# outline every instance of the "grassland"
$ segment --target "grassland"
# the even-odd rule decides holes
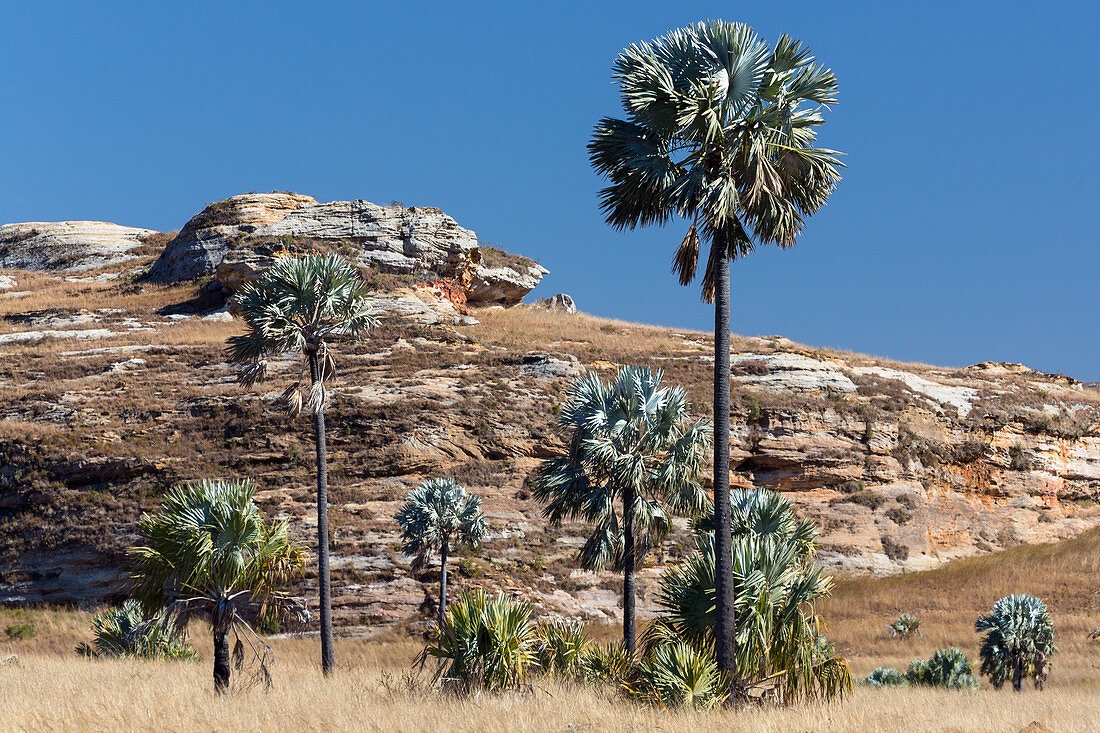
[[[208,662],[188,663],[83,660],[70,650],[86,636],[88,612],[45,610],[0,610],[0,626],[30,622],[38,631],[33,639],[0,641],[0,660],[18,653],[18,662],[0,663],[0,728],[15,730],[64,729],[254,730],[263,728],[388,731],[580,731],[703,730],[774,731],[1018,731],[1036,720],[1052,731],[1089,731],[1100,717],[1100,647],[1086,637],[1100,622],[1100,598],[1095,581],[1100,559],[1100,531],[1051,545],[1021,547],[987,556],[956,561],[936,570],[888,578],[843,580],[824,609],[839,649],[850,657],[855,673],[862,676],[878,665],[905,667],[910,659],[953,644],[975,657],[979,640],[972,627],[974,617],[1007,592],[1031,592],[1047,599],[1053,610],[1060,650],[1046,690],[964,692],[921,689],[876,690],[858,686],[845,702],[702,712],[654,710],[621,700],[608,688],[568,686],[537,678],[528,694],[458,698],[438,695],[423,676],[408,675],[420,639],[393,631],[370,638],[340,638],[337,644],[339,668],[333,679],[325,681],[318,671],[316,641],[308,638],[272,638],[277,657],[272,691],[244,684],[223,700],[213,694]],[[919,614],[926,636],[908,641],[891,639],[884,625],[902,610]],[[211,658],[210,642],[196,625],[191,636],[206,661]],[[594,635],[612,637],[614,628],[597,627]]]

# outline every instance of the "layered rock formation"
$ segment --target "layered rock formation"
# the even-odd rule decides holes
[[[212,204],[190,220],[150,269],[149,280],[164,283],[213,274],[226,289],[234,291],[268,267],[276,253],[288,249],[331,249],[380,272],[426,280],[451,280],[466,288],[469,303],[514,305],[536,286],[547,271],[530,260],[489,248],[479,248],[475,233],[458,225],[455,220],[435,207],[381,206],[362,200],[320,203],[308,196],[274,193],[240,195]]]
[[[133,251],[140,248],[149,236],[156,234],[153,230],[121,226],[113,223],[90,221],[65,221],[61,222],[31,222],[0,225],[0,269],[47,270],[74,272],[109,266],[133,259],[138,255]]]
[[[152,282],[168,283],[214,273],[230,248],[241,238],[265,225],[279,221],[290,212],[317,203],[312,197],[288,193],[273,193],[267,194],[244,194],[210,204],[189,220],[174,239],[170,241],[149,271],[148,277]]]

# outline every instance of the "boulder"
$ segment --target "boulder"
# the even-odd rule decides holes
[[[0,269],[43,270],[77,272],[125,262],[138,256],[135,250],[143,245],[148,237],[157,233],[153,230],[123,226],[107,222],[87,221],[64,221],[60,222],[31,222],[0,225]]]
[[[533,260],[525,257],[508,253],[492,247],[481,247],[479,260],[476,272],[468,288],[468,303],[477,306],[502,305],[514,305],[522,301],[523,297],[538,285],[541,280],[549,271]]]
[[[535,302],[536,307],[552,311],[561,312],[567,314],[575,314],[577,310],[575,303],[572,297],[563,293],[559,293],[549,298],[541,299]]]

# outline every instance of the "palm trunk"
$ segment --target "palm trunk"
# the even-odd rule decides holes
[[[322,671],[328,676],[334,668],[334,651],[331,603],[331,590],[329,544],[327,460],[326,433],[324,414],[324,403],[318,405],[314,413],[317,475],[317,518],[319,605]],[[312,383],[320,381],[320,368],[316,351],[309,353],[309,361]]]
[[[441,628],[444,624],[447,601],[447,565],[449,550],[449,541],[443,540],[441,547],[440,593],[438,608],[438,622]]]
[[[213,675],[215,692],[219,694],[225,694],[228,690],[230,679],[230,657],[228,637],[228,631],[214,631],[214,666]]]
[[[623,641],[627,651],[633,656],[636,646],[635,609],[635,569],[636,561],[635,544],[633,523],[635,498],[633,488],[628,486],[623,493],[623,535],[624,549],[623,560],[624,572],[623,595]]]
[[[713,401],[714,431],[713,489],[714,493],[714,545],[716,564],[716,621],[715,630],[717,667],[723,672],[733,674],[736,667],[733,571],[732,562],[731,512],[729,490],[730,354],[730,278],[728,253],[730,232],[728,226],[712,245],[721,247],[715,262],[715,312]]]
[[[1022,688],[1023,674],[1024,666],[1022,661],[1017,660],[1014,665],[1014,669],[1012,681],[1012,687],[1015,692],[1021,692]]]

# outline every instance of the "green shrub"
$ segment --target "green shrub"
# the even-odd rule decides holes
[[[162,613],[146,619],[139,603],[134,600],[127,600],[121,608],[106,610],[96,614],[92,619],[93,641],[91,645],[83,642],[77,646],[76,651],[83,656],[95,658],[112,657],[129,657],[186,660],[197,659],[197,652],[185,642],[171,619]]]
[[[633,670],[635,660],[622,643],[618,642],[600,646],[594,644],[590,646],[583,661],[585,680],[589,682],[605,682],[620,686],[626,680]]]
[[[586,661],[594,645],[588,637],[581,622],[557,619],[539,626],[537,630],[537,653],[538,665],[544,673],[570,680],[582,680],[587,678]]]
[[[905,674],[895,668],[875,668],[875,670],[861,681],[868,686],[877,688],[886,687],[896,687],[909,685]]]
[[[710,708],[722,703],[728,697],[732,680],[720,673],[716,663],[710,654],[701,651],[682,641],[659,645],[650,651],[639,664],[631,680],[623,686],[628,695],[662,707],[683,707]]]
[[[33,638],[36,634],[36,629],[31,623],[14,623],[8,625],[5,629],[5,634],[9,640],[28,640]]]
[[[531,670],[538,667],[538,636],[531,618],[532,609],[526,602],[512,600],[503,594],[488,596],[483,589],[466,590],[447,610],[442,624],[433,631],[429,643],[417,658],[417,663],[423,665],[429,656],[441,660],[434,677],[460,682],[467,691],[511,689],[525,683]]]
[[[921,621],[917,616],[906,613],[902,613],[897,617],[893,623],[886,625],[891,631],[891,637],[900,637],[906,641],[916,635],[919,631]]]
[[[906,675],[909,684],[960,689],[970,689],[979,687],[979,682],[973,675],[973,667],[965,653],[954,647],[938,650],[927,660],[916,659],[912,661]]]

